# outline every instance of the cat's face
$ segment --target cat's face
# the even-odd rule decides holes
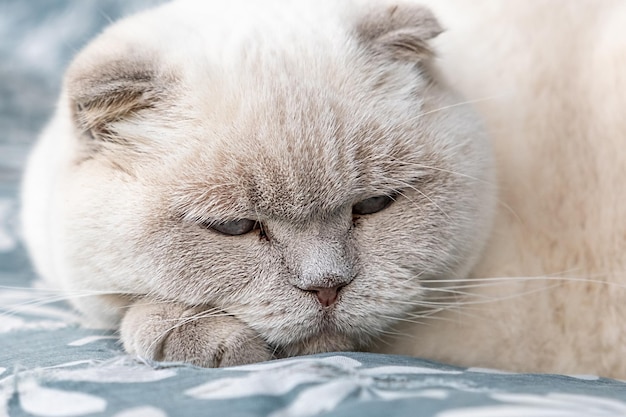
[[[83,286],[219,307],[246,322],[271,344],[290,354],[359,347],[428,297],[429,280],[461,277],[467,273],[487,237],[493,203],[490,152],[484,136],[471,111],[438,79],[426,42],[440,30],[428,12],[417,7],[395,8],[351,5],[358,11],[328,3],[314,10],[321,24],[289,21],[289,9],[284,22],[259,19],[226,33],[196,25],[200,17],[184,18],[183,4],[139,17],[152,25],[169,15],[172,24],[187,19],[169,38],[143,38],[138,22],[129,21],[106,34],[78,58],[68,75],[67,95],[77,135],[73,165],[68,176],[68,212],[66,252],[68,270]]]

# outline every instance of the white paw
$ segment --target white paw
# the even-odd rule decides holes
[[[140,300],[129,308],[122,321],[120,330],[122,343],[127,352],[149,359],[160,361],[185,362],[204,367],[225,367],[270,360],[272,356],[269,347],[259,334],[237,319],[223,312],[205,307],[188,307],[175,303],[152,303]]]

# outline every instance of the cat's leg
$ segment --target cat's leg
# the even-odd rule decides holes
[[[258,333],[234,317],[220,311],[206,307],[189,307],[178,303],[152,302],[145,300],[139,300],[129,307],[122,321],[120,330],[122,343],[127,352],[149,359],[160,361],[182,361],[205,367],[225,367],[270,360],[272,355],[269,347]]]

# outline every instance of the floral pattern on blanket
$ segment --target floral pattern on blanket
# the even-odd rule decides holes
[[[588,376],[528,375],[506,373],[482,369],[462,369],[407,357],[356,353],[334,353],[221,369],[204,369],[173,363],[155,363],[123,355],[114,335],[82,329],[71,325],[64,329],[14,330],[1,340],[0,347],[4,353],[9,342],[21,352],[0,368],[0,416],[178,416],[234,415],[279,417],[340,416],[376,416],[393,414],[399,416],[473,417],[478,416],[626,416],[626,383]],[[34,355],[35,359],[21,364],[24,355]],[[37,350],[27,347],[38,344]]]
[[[407,357],[348,352],[318,355],[224,369],[205,369],[174,363],[156,363],[124,355],[115,333],[79,327],[77,316],[58,293],[38,283],[20,240],[17,217],[19,177],[29,146],[51,112],[63,69],[76,49],[103,26],[110,18],[155,3],[160,0],[106,0],[78,2],[59,0],[33,0],[25,2],[0,1],[0,67],[0,416],[105,416],[128,417],[207,416],[404,416],[471,417],[626,416],[626,383],[589,376],[515,374],[483,369],[464,369]]]

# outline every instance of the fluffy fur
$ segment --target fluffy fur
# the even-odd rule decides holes
[[[557,1],[469,2],[445,0],[400,3],[383,0],[176,2],[116,23],[80,53],[68,71],[58,110],[32,154],[24,184],[24,231],[39,273],[64,289],[92,324],[119,327],[127,351],[159,360],[185,360],[205,366],[221,366],[328,350],[365,349],[411,354],[460,364],[532,371],[589,372],[626,377],[623,272],[626,153],[620,152],[626,126],[618,111],[626,104],[624,32],[619,24],[626,11],[619,1]],[[239,219],[258,220],[261,229],[239,236],[222,235],[210,227]],[[396,200],[385,209],[365,216],[352,213],[357,203],[384,194]],[[319,288],[337,288],[337,301],[326,307],[316,297]]]

